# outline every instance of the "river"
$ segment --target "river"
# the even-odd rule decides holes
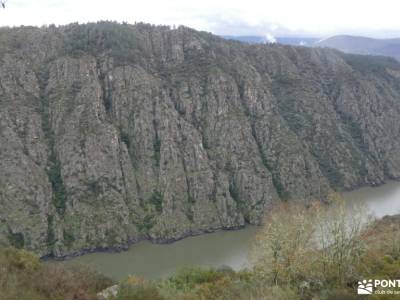
[[[171,244],[153,244],[147,241],[140,242],[131,246],[127,251],[116,253],[108,253],[104,252],[88,254],[78,257],[66,262],[66,264],[87,264],[113,279],[119,280],[130,274],[136,275],[151,279],[163,277],[171,274],[180,268],[192,266],[215,267],[227,265],[237,270],[248,265],[248,254],[258,228],[254,226],[249,226],[243,229],[234,231],[223,231],[187,238]],[[360,206],[365,206],[370,213],[378,217],[400,213],[400,182],[390,182],[379,187],[367,187],[350,192],[344,193],[345,200]]]

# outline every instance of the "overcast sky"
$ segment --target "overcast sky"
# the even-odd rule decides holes
[[[105,20],[125,21],[130,23],[141,21],[157,24],[178,25],[182,24],[196,29],[210,31],[216,34],[235,35],[287,35],[296,34],[326,36],[339,33],[358,34],[374,36],[400,36],[400,0],[270,0],[200,0],[196,1],[186,0],[112,0],[108,1],[102,0],[7,0],[6,8],[0,10],[0,26],[59,24]]]

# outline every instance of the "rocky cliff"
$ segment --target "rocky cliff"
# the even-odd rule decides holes
[[[210,34],[181,27],[173,29],[142,24],[132,25],[105,23],[40,28],[28,27],[0,29],[0,244],[8,244],[33,250],[42,255],[64,256],[100,248],[119,247],[143,238],[159,241],[169,241],[193,234],[224,228],[237,228],[247,223],[258,224],[265,212],[277,201],[307,201],[324,198],[331,189],[349,189],[364,185],[375,185],[400,176],[400,63],[390,59],[346,55],[333,50],[273,45],[250,45],[221,39]]]

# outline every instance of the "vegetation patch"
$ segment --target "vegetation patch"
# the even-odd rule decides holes
[[[67,196],[61,173],[61,165],[56,154],[55,145],[55,139],[51,124],[49,101],[49,98],[45,91],[49,77],[49,71],[46,67],[42,67],[38,69],[37,75],[39,82],[39,96],[41,103],[41,115],[42,129],[49,147],[50,154],[49,155],[49,165],[47,171],[48,178],[51,184],[53,192],[53,202],[56,208],[57,214],[63,215],[65,211],[66,206]]]
[[[75,240],[75,238],[72,232],[68,230],[64,229],[63,232],[63,237],[64,243],[67,247],[71,247],[73,243]]]
[[[63,300],[67,299],[82,300],[97,300],[96,294],[102,290],[113,284],[113,281],[103,276],[86,266],[84,267],[68,267],[60,263],[41,263],[38,257],[28,251],[9,248],[0,248],[0,298],[6,300],[19,300],[23,299],[36,300]]]
[[[127,149],[130,149],[130,139],[129,135],[125,132],[121,131],[121,141],[126,145]]]
[[[155,190],[152,195],[150,199],[150,203],[155,206],[154,207],[159,214],[162,210],[163,201],[164,197],[163,193],[158,190]]]
[[[64,214],[66,208],[66,204],[67,196],[64,184],[62,179],[60,162],[55,157],[54,152],[51,156],[52,165],[50,167],[48,173],[49,180],[52,186],[53,192],[53,202],[56,208],[56,210],[60,215]]]
[[[156,137],[155,136],[153,145],[154,149],[154,159],[156,163],[156,166],[159,167],[160,165],[160,158],[161,144],[161,140],[157,134]]]
[[[24,237],[22,233],[14,233],[10,231],[9,232],[8,238],[10,243],[14,248],[20,249],[24,247],[25,243]]]
[[[49,247],[49,249],[53,249],[54,245],[56,240],[54,230],[54,217],[51,215],[50,214],[47,218],[47,243]]]

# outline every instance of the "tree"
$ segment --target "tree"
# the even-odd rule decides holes
[[[266,223],[264,227],[257,236],[253,255],[255,271],[270,284],[279,285],[296,285],[297,282],[302,281],[305,274],[310,274],[313,267],[313,261],[316,256],[311,254],[317,250],[313,237],[315,229],[314,222],[314,214],[312,210],[298,204],[283,204],[273,208],[266,217]]]
[[[362,234],[369,224],[362,209],[358,207],[353,208],[337,195],[330,195],[331,204],[327,206],[317,202],[307,209],[299,204],[288,203],[273,208],[266,217],[266,223],[263,229],[259,232],[253,253],[253,260],[256,272],[269,284],[283,286],[287,285],[301,290],[305,287],[316,288],[320,286],[330,286],[342,287],[358,278],[359,267],[362,256],[366,249]]]

